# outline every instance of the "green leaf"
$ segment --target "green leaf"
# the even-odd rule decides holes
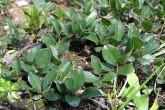
[[[97,44],[99,41],[99,40],[96,34],[94,33],[90,33],[86,38],[91,41]]]
[[[87,26],[91,25],[91,23],[92,25],[97,16],[97,13],[98,12],[94,11],[86,18],[87,24]]]
[[[119,50],[115,47],[111,45],[106,45],[103,47],[102,54],[102,55],[105,61],[111,64],[116,65],[118,64],[118,60],[117,60],[120,55],[120,54]]]
[[[134,102],[138,109],[139,110],[148,110],[148,101],[146,97],[144,96],[139,96],[141,97],[136,97],[134,98]]]
[[[22,90],[29,90],[31,88],[25,81],[21,81],[19,84],[19,88]]]
[[[148,65],[152,62],[154,62],[155,58],[154,56],[147,54],[145,55],[141,58],[136,59],[143,65]]]
[[[153,23],[148,21],[143,20],[145,21],[142,22],[142,27],[143,27],[145,31],[150,31],[152,29],[153,25]]]
[[[143,41],[147,42],[148,43],[152,43],[155,39],[156,38],[152,35],[154,34],[145,34],[143,37]]]
[[[83,85],[84,87],[85,79],[84,71],[80,69],[78,69],[73,71],[72,70],[71,77],[74,81],[74,85],[71,85],[75,88],[73,89],[76,90],[80,89]]]
[[[132,72],[133,73],[128,74],[127,77],[128,82],[130,86],[129,88],[134,88],[134,90],[136,90],[140,87],[139,80],[139,79],[136,74]],[[139,90],[136,94],[136,96],[140,97],[139,96],[141,95]]]
[[[58,52],[55,46],[49,45],[51,46],[49,46],[53,57],[57,59],[58,59]]]
[[[99,81],[99,78],[90,72],[88,71],[84,71],[85,78],[85,82],[90,83],[94,83]]]
[[[52,92],[48,92],[44,94],[44,98],[50,101],[55,101],[61,99],[61,95],[57,93]]]
[[[13,98],[10,92],[7,94],[7,99],[11,104],[13,102]]]
[[[150,54],[157,50],[159,47],[159,45],[158,44],[153,42],[154,43],[150,43],[145,46],[143,53],[143,55]]]
[[[38,46],[34,46],[32,49],[31,48],[28,56],[28,60],[30,61],[33,61],[38,50],[40,50],[41,46],[39,44]]]
[[[132,34],[132,37],[135,37],[140,39],[141,37],[141,36],[138,30],[136,29],[134,30],[133,30],[131,34]]]
[[[4,96],[5,98],[6,93],[5,92],[1,92],[0,90],[0,98],[1,100]]]
[[[90,13],[90,10],[93,4],[91,3],[93,2],[85,2],[84,6],[83,7],[84,11],[86,14]]]
[[[141,17],[143,21],[145,17],[149,15],[150,11],[150,10],[149,6],[144,6],[142,7],[141,16]]]
[[[45,76],[43,80],[43,88],[44,92],[50,91],[49,90],[51,86],[51,84],[55,79],[57,75],[57,72],[54,68],[53,70],[48,72]]]
[[[39,78],[36,74],[32,73],[29,73],[28,76],[28,80],[32,87],[36,89],[35,90],[36,92],[40,92],[41,90],[41,82]]]
[[[112,72],[107,72],[109,73],[106,73],[103,77],[101,81],[106,82],[112,81],[116,76],[116,74]]]
[[[69,48],[70,43],[66,41],[61,43],[57,46],[57,48],[58,54],[61,55],[65,53]]]
[[[100,91],[96,88],[91,88],[93,87],[85,89],[85,91],[80,95],[81,99],[86,99],[94,97],[101,96],[102,95]]]
[[[70,105],[73,107],[77,107],[80,103],[80,98],[76,96],[66,95],[65,97],[65,101]]]
[[[65,79],[65,81],[64,81],[66,86],[69,90],[74,91],[80,89],[83,85],[84,87],[85,80],[85,76],[83,70],[79,69],[75,69],[77,70],[72,71],[70,78]]]
[[[119,69],[119,74],[123,75],[127,75],[135,72],[134,68],[132,64],[126,64],[120,68]]]
[[[21,98],[20,97],[16,91],[12,91],[11,94],[13,98],[17,99]]]
[[[101,62],[100,64],[100,59],[97,57],[93,55],[91,57],[91,63],[94,70],[95,75],[96,74],[100,74],[102,71]]]
[[[55,46],[56,43],[53,37],[47,34],[45,34],[41,37],[43,37],[43,40],[47,47],[51,46],[49,45]]]
[[[12,74],[8,69],[4,69],[1,71],[1,75],[5,78],[10,78]]]
[[[123,23],[119,21],[116,25],[115,30],[115,38],[117,41],[121,41],[121,40],[124,35],[125,29],[123,24],[121,24]]]
[[[163,11],[165,11],[165,0],[162,0],[163,4],[162,2],[163,6]]]
[[[62,28],[59,21],[57,20],[51,20],[51,22],[53,26],[58,37],[59,37],[61,32]]]
[[[33,68],[34,67],[22,61],[20,61],[21,63],[21,67],[24,71],[28,73],[33,72],[35,72],[35,69]]]
[[[38,100],[42,98],[42,95],[35,95],[31,98],[33,98],[33,100]]]
[[[139,4],[138,10],[139,9],[141,9],[145,1],[146,0],[138,0]]]
[[[14,43],[17,43],[21,41],[22,39],[18,30],[13,24],[11,20],[7,18],[6,20],[5,18],[7,25],[8,23],[8,25],[10,29],[10,33],[14,41]]]
[[[153,104],[149,110],[158,110],[159,106],[157,98],[158,99],[157,97],[156,97]]]
[[[2,42],[0,42],[0,48],[4,48],[4,47],[7,43],[8,39],[8,35],[5,35],[3,38]]]
[[[105,25],[99,25],[98,30],[99,28],[99,34],[103,36],[104,36],[108,35],[109,31],[107,26]],[[100,36],[99,35],[99,37],[100,37]]]
[[[41,28],[43,24],[43,20],[44,21],[40,16],[40,13],[35,6],[28,6],[23,8],[26,20],[27,20],[29,27],[30,25],[32,29],[33,28],[35,30],[37,30]]]
[[[127,40],[126,51],[129,52],[133,49],[133,42],[132,38],[128,38]]]
[[[143,46],[144,42],[140,39],[135,37],[133,37],[133,43],[134,49],[139,49]]]
[[[21,64],[19,59],[18,58],[14,58],[12,61],[12,69],[16,71],[17,73],[17,75],[19,75],[21,70]]]
[[[59,64],[59,69],[58,76],[60,76],[60,79],[63,79],[61,80],[65,79],[65,78],[69,72],[72,68],[73,65],[72,62],[68,61],[63,62],[60,66]]]
[[[68,13],[67,13],[70,18],[71,20],[76,13],[76,10],[72,7],[69,7],[68,9]]]
[[[64,82],[66,86],[70,91],[74,91],[74,86],[75,82],[72,78],[68,78],[64,80]]]
[[[38,51],[37,52],[35,56],[35,62],[38,68],[45,68],[51,61],[51,57],[50,52],[46,49],[42,49]]]

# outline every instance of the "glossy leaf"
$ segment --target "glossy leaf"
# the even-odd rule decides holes
[[[141,9],[145,1],[146,0],[138,0],[139,4],[139,7],[137,8]]]
[[[146,45],[144,49],[143,54],[144,55],[152,53],[158,49],[159,47],[159,45],[158,44],[153,42],[154,43],[150,43]]]
[[[66,86],[70,91],[74,91],[75,90],[74,87],[75,82],[76,83],[72,78],[68,78],[64,80],[64,82]]]
[[[70,105],[73,107],[77,107],[80,103],[80,98],[76,96],[68,95],[65,96],[65,101]]]
[[[55,46],[49,45],[51,46],[49,46],[53,57],[57,59],[58,59],[58,52]]]
[[[46,49],[42,49],[38,51],[35,56],[35,62],[38,68],[44,68],[50,63],[51,59],[50,52]]]
[[[110,73],[106,73],[103,77],[101,81],[106,82],[112,81],[116,76],[116,74],[112,72],[108,72]]]
[[[127,75],[135,72],[133,65],[130,64],[126,64],[120,68],[119,69],[119,74],[123,75]]]
[[[35,90],[36,92],[40,92],[41,90],[41,82],[39,78],[36,74],[32,73],[29,73],[28,76],[28,80],[32,87],[36,89]]]
[[[51,22],[53,26],[58,37],[59,37],[61,32],[62,28],[59,22],[60,21],[55,20],[51,20]]]
[[[85,78],[85,82],[90,83],[94,83],[99,81],[100,79],[96,76],[90,72],[88,71],[84,71]]]
[[[21,69],[21,64],[19,59],[18,58],[14,58],[12,61],[12,69],[16,71],[19,76]]]
[[[130,86],[129,88],[134,88],[134,90],[136,90],[140,87],[139,80],[139,79],[135,73],[131,73],[127,75],[127,79]],[[140,97],[139,96],[141,95],[139,90],[136,94],[136,96]]]
[[[133,37],[133,43],[134,49],[139,49],[143,46],[144,42],[140,39],[135,37]]]
[[[68,89],[72,91],[73,91],[80,89],[83,85],[84,87],[85,80],[85,76],[83,70],[79,69],[72,71],[70,78],[65,79],[65,84]]]
[[[50,101],[55,101],[61,99],[61,95],[57,93],[52,92],[48,92],[44,94],[44,98]]]
[[[134,98],[134,102],[136,105],[138,109],[139,110],[148,110],[148,103],[149,103],[146,97],[144,96],[139,96],[141,97],[136,97]]]
[[[155,39],[155,37],[151,34],[145,34],[143,37],[143,41],[150,43],[152,43]]]
[[[63,42],[57,46],[57,50],[59,55],[61,55],[65,53],[69,48],[70,43],[66,41],[67,42]]]
[[[94,11],[86,18],[87,24],[87,26],[91,25],[94,21],[97,16],[97,13],[98,12]]]
[[[80,69],[76,69],[78,70],[74,70],[71,74],[71,77],[74,81],[74,90],[77,90],[80,89],[83,85],[84,87],[85,79],[84,71]]]
[[[42,98],[42,95],[35,95],[31,98],[34,100],[38,100]]]
[[[90,33],[86,38],[91,41],[97,44],[99,41],[99,40],[96,34],[94,33]]]
[[[41,37],[43,37],[43,40],[47,47],[49,47],[49,45],[55,46],[56,43],[53,37],[49,35],[45,34]]]
[[[91,63],[94,70],[95,75],[96,74],[100,74],[102,70],[101,63],[100,64],[100,59],[97,57],[93,55],[91,57]]]
[[[102,54],[105,61],[111,64],[116,65],[118,64],[118,60],[117,60],[120,55],[119,50],[115,47],[111,45],[107,45],[106,47],[106,45],[103,47]]]
[[[86,90],[82,93],[80,97],[82,98],[80,99],[85,99],[94,97],[101,96],[102,95],[100,91],[96,88],[91,88],[93,87],[89,88],[85,89]]]
[[[63,62],[60,66],[59,64],[59,68],[58,77],[59,75],[61,79],[64,79],[69,72],[72,68],[72,62],[68,61]]]
[[[49,91],[50,87],[51,87],[51,83],[55,80],[57,73],[57,71],[55,69],[51,71],[46,74],[43,80],[43,91],[45,92]]]
[[[115,38],[117,41],[121,41],[121,40],[124,35],[125,29],[123,24],[121,23],[123,22],[119,22],[116,24],[115,31]]]
[[[39,45],[37,46],[35,46],[31,49],[30,50],[28,57],[29,62],[30,61],[34,61],[35,56],[38,50],[40,50],[41,46]]]

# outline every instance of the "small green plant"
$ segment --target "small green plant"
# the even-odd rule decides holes
[[[19,89],[19,88],[18,84],[14,83],[11,82],[1,77],[0,78],[0,99],[4,99],[4,97],[7,97],[7,100],[11,103],[12,103],[14,99],[19,99],[20,97],[17,93],[17,92]]]
[[[22,37],[21,37],[19,32],[16,26],[14,26],[14,25],[11,20],[12,19],[7,18],[6,21],[6,22],[10,29],[10,35],[12,36],[11,41],[12,45],[17,45],[22,41]]]
[[[163,31],[165,23],[160,19],[165,16],[164,12],[165,2],[162,1],[163,5],[156,8],[152,6],[152,0],[132,0],[128,1],[112,0],[91,0],[93,1],[83,0],[81,2],[75,1],[81,9],[76,9],[70,6],[67,11],[64,11],[58,7],[54,7],[43,0],[42,1],[32,0],[37,6],[24,7],[25,16],[27,20],[27,24],[23,26],[25,31],[31,34],[36,34],[42,27],[52,29],[51,33],[44,33],[41,38],[43,45],[40,44],[29,49],[22,54],[21,58],[14,58],[8,67],[4,67],[1,73],[2,77],[0,88],[4,93],[0,92],[2,97],[6,94],[10,100],[15,96],[12,96],[13,91],[18,90],[25,90],[30,91],[33,100],[45,99],[51,101],[61,100],[66,102],[73,107],[77,107],[82,100],[88,99],[94,97],[103,96],[108,97],[110,104],[110,108],[113,110],[123,110],[127,106],[129,102],[133,102],[136,108],[140,110],[149,110],[149,103],[148,98],[152,91],[157,89],[147,84],[152,77],[157,76],[156,80],[158,84],[164,84],[164,64],[165,60],[161,57],[165,53],[164,49],[165,45],[163,40],[162,42],[159,37]],[[73,38],[79,39],[81,42],[92,41],[95,45],[93,48],[98,55],[91,55],[91,64],[93,71],[85,71],[81,68],[75,68],[72,61],[64,61],[62,58],[63,54],[68,51]],[[18,44],[22,39],[18,30],[12,23],[10,19],[6,19],[8,25],[9,25],[13,43]],[[144,74],[148,77],[141,84],[139,74]],[[19,85],[19,88],[8,90],[12,85],[10,84]],[[151,108],[151,110],[158,106],[156,98],[154,103]],[[6,36],[0,47],[3,48],[7,40]],[[110,89],[107,93],[107,91],[100,92],[104,87]],[[52,6],[55,13],[51,10],[48,9],[48,6]],[[156,30],[160,30],[160,33],[154,34]],[[4,87],[1,83],[9,84]]]

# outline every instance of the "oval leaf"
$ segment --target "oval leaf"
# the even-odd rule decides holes
[[[115,47],[111,45],[106,45],[108,46],[104,46],[102,52],[103,57],[105,61],[111,64],[116,65],[118,64],[118,61],[117,60],[120,55],[119,50]]]
[[[65,98],[66,102],[73,107],[77,107],[80,103],[80,98],[76,96],[66,95]]]
[[[46,74],[43,81],[43,88],[44,92],[50,91],[49,90],[51,86],[51,84],[54,80],[57,74],[56,70],[55,69],[51,71]]]
[[[81,95],[81,97],[80,95],[81,99],[85,99],[95,97],[103,95],[101,93],[98,89],[94,88],[89,88],[85,89],[85,90]]]
[[[127,75],[135,72],[134,68],[131,64],[127,64],[125,65],[119,69],[119,74],[123,75]]]
[[[35,62],[38,68],[45,68],[51,61],[51,57],[50,53],[47,49],[43,49],[41,50],[40,50],[36,53],[35,58]]]
[[[61,99],[61,95],[58,94],[53,92],[49,92],[45,94],[44,95],[45,99],[49,100],[50,101],[55,101]]]
[[[36,92],[42,91],[41,90],[41,82],[39,78],[36,74],[32,73],[31,72],[28,76],[28,80],[32,87],[35,88]]]
[[[116,24],[115,31],[115,38],[117,41],[121,41],[121,40],[124,35],[125,29],[123,24],[121,23],[123,22],[119,22]]]
[[[95,75],[96,74],[100,74],[102,70],[102,65],[101,67],[100,59],[97,57],[93,55],[91,57],[91,63],[94,70]]]

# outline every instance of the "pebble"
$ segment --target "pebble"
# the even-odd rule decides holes
[[[16,3],[19,7],[28,6],[29,4],[29,2],[25,0],[20,0],[22,1],[17,1]]]
[[[9,30],[9,26],[4,26],[4,30],[7,31]]]

